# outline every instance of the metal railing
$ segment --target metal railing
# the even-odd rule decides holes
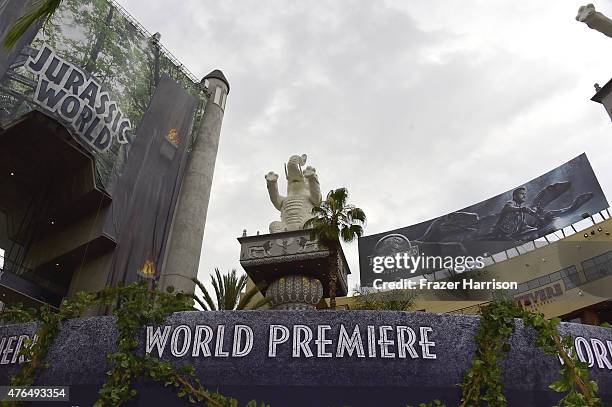
[[[489,301],[454,310],[447,312],[450,314],[454,314],[473,315],[480,314],[480,309],[490,303],[492,301]]]
[[[164,56],[170,60],[177,68],[195,84],[199,83],[201,81],[179,61],[169,50],[160,43],[159,42],[159,47]],[[152,34],[140,23],[122,6],[114,0],[106,0],[114,7],[138,30],[147,38],[151,38],[153,34]]]

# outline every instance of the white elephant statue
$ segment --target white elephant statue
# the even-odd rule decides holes
[[[312,208],[321,204],[322,200],[319,183],[315,168],[309,166],[302,170],[306,162],[307,158],[306,153],[300,156],[296,155],[291,156],[285,166],[285,172],[287,180],[287,196],[280,196],[277,182],[279,177],[276,173],[270,171],[265,177],[270,198],[275,208],[279,210],[281,214],[281,221],[276,221],[271,223],[269,229],[270,233],[276,233],[285,231],[302,230],[305,222],[312,217]]]

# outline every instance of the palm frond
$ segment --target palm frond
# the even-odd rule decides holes
[[[238,276],[236,270],[232,268],[232,271],[224,276],[224,291],[225,295],[224,300],[224,309],[230,310],[231,309],[235,309],[238,303],[240,295],[245,286],[247,282],[248,276],[245,274]]]
[[[234,309],[237,302],[237,298],[239,294],[238,289],[237,291],[238,279],[235,268],[229,273],[224,276],[224,309],[229,310]]]
[[[305,222],[304,227],[304,229],[309,229],[311,228],[316,229],[320,229],[324,227],[328,224],[328,223],[327,219],[323,218],[313,217],[315,218],[311,218]]]
[[[343,241],[349,243],[353,241],[357,238],[363,236],[363,229],[361,225],[355,224],[346,225],[341,228],[341,236]]]
[[[217,279],[219,291],[220,292],[219,299],[224,300],[226,292],[225,287],[224,280],[224,276],[222,276],[220,270],[217,268],[215,268],[216,279]]]
[[[309,229],[313,227],[314,226],[314,222],[316,218],[310,218],[304,223],[303,228],[304,229]]]
[[[238,309],[240,296],[248,280],[247,274],[238,275],[235,269],[226,274],[222,274],[218,268],[215,268],[215,273],[211,277],[211,283],[215,291],[216,303],[213,300],[203,283],[196,278],[191,278],[201,290],[203,294],[204,301],[194,296],[193,298],[206,310],[231,310]]]
[[[4,42],[4,46],[7,50],[11,49],[26,32],[37,20],[42,19],[47,20],[56,12],[60,5],[61,0],[34,0],[31,7],[23,16],[18,18],[7,33]]]
[[[338,188],[338,189],[331,191],[328,195],[329,202],[331,207],[337,210],[343,208],[346,204],[348,196],[348,190],[345,188]]]
[[[238,286],[238,291],[241,292],[247,284],[248,280],[248,276],[246,274],[242,274],[244,275],[241,275],[238,281],[237,288]]]
[[[245,294],[241,296],[240,301],[237,306],[235,310],[242,310],[246,309],[246,308],[249,303],[258,292],[260,292],[261,288],[260,286],[254,286],[247,290]],[[254,309],[259,308],[262,306],[256,307],[254,306],[260,302],[262,301],[260,299],[259,301],[249,308],[250,309]]]
[[[204,299],[208,307],[203,307],[206,309],[211,310],[215,310],[217,309],[215,304],[203,283],[195,277],[191,279],[193,280],[203,293]]]
[[[350,226],[351,231],[355,237],[359,237],[363,236],[364,230],[362,226],[357,224],[354,224]]]
[[[316,215],[325,216],[327,213],[325,206],[314,206],[312,210],[312,214],[316,216]]]
[[[235,286],[235,272],[233,276],[231,273],[227,274],[223,274],[223,281],[221,286],[223,295],[223,309],[231,309],[231,298],[234,293],[233,289]]]
[[[215,303],[207,290],[203,291],[204,298],[209,307],[210,310],[215,310],[219,309],[217,308]]]
[[[187,293],[186,295],[190,298],[194,299],[203,309],[205,311],[209,311],[209,309],[205,303],[196,295],[193,293]]]
[[[350,215],[352,219],[364,223],[366,222],[366,217],[365,213],[361,208],[355,207],[350,211]]]
[[[250,309],[254,310],[262,308],[265,305],[271,302],[272,298],[268,297],[265,297],[259,300],[248,309]]]
[[[342,227],[340,231],[340,235],[341,237],[344,242],[351,242],[353,241],[355,237],[352,232],[350,228],[351,227],[344,226],[346,227]]]
[[[218,268],[215,268],[215,276],[211,276],[211,282],[215,291],[216,300],[217,304],[217,309],[219,310],[223,309],[225,301],[224,298],[225,297],[224,292],[223,283],[223,279]]]

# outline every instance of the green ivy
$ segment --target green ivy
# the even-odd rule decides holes
[[[461,385],[462,391],[461,407],[478,406],[485,400],[490,407],[502,407],[507,405],[507,401],[503,393],[502,370],[499,361],[510,349],[510,345],[508,341],[510,334],[514,332],[514,318],[523,311],[516,302],[508,301],[497,301],[489,304],[481,309],[481,317],[475,338],[476,344],[476,351],[470,367],[465,373],[463,381]]]
[[[5,323],[22,323],[39,320],[40,324],[35,336],[36,340],[27,342],[22,348],[21,354],[27,359],[17,374],[11,378],[11,386],[33,386],[37,374],[47,366],[45,359],[59,332],[61,324],[65,320],[80,317],[87,310],[96,307],[110,307],[117,318],[118,337],[117,342],[117,351],[107,356],[111,369],[107,373],[107,380],[100,390],[96,406],[119,406],[136,396],[138,392],[133,386],[133,379],[144,377],[175,388],[178,396],[205,406],[224,407],[238,407],[238,401],[206,389],[196,377],[195,369],[191,364],[176,368],[172,363],[147,355],[141,356],[136,353],[139,346],[139,338],[142,327],[150,323],[161,324],[171,313],[193,309],[193,300],[182,293],[165,293],[149,288],[146,282],[142,282],[114,288],[108,287],[94,294],[88,293],[80,293],[73,299],[63,301],[58,312],[48,306],[42,307],[37,311],[25,308],[20,304],[6,307],[0,315],[0,320]],[[258,407],[257,401],[250,401],[246,407]],[[18,401],[2,405],[21,405]],[[259,407],[270,407],[262,402]]]
[[[22,348],[21,353],[26,359],[19,372],[11,378],[11,386],[28,386],[34,384],[37,373],[47,366],[45,360],[63,321],[81,316],[85,311],[94,307],[110,307],[117,318],[118,338],[118,351],[107,355],[111,370],[107,372],[107,381],[100,390],[96,406],[118,406],[137,395],[137,390],[132,387],[133,379],[143,377],[175,388],[178,396],[206,406],[225,407],[237,407],[238,401],[208,390],[201,384],[192,365],[187,365],[177,368],[171,363],[148,355],[141,356],[136,353],[139,346],[139,336],[143,326],[150,323],[161,324],[170,313],[194,309],[192,299],[180,293],[163,293],[148,287],[146,283],[135,283],[130,285],[104,289],[96,294],[80,293],[73,299],[63,301],[58,312],[45,305],[38,310],[24,308],[21,304],[6,307],[0,314],[0,322],[9,323],[40,322],[34,341],[28,341]],[[577,359],[572,336],[560,336],[557,328],[560,322],[558,318],[546,319],[543,314],[522,309],[516,302],[509,300],[499,300],[491,303],[481,309],[481,320],[475,336],[476,351],[469,369],[465,373],[461,384],[462,396],[460,407],[476,407],[485,404],[490,407],[505,407],[508,403],[503,393],[502,372],[499,361],[510,350],[509,337],[515,330],[514,318],[522,318],[526,327],[533,327],[537,331],[536,344],[548,354],[558,356],[563,362],[560,372],[560,378],[549,386],[557,392],[566,393],[559,403],[558,407],[601,407],[596,381],[589,380],[587,364]],[[428,403],[421,403],[418,407],[445,407],[438,399]],[[257,401],[250,401],[246,407],[258,407]],[[270,407],[262,402],[261,407]],[[19,405],[14,402],[8,405]]]
[[[65,300],[57,313],[49,305],[42,306],[36,313],[31,309],[23,309],[20,304],[13,307],[7,307],[6,312],[2,312],[2,320],[6,319],[10,320],[12,316],[21,316],[16,319],[20,322],[30,322],[37,319],[40,323],[35,337],[37,341],[27,340],[22,348],[21,354],[25,357],[26,361],[16,375],[11,378],[11,386],[29,386],[33,385],[37,372],[42,368],[46,368],[47,364],[45,360],[47,354],[59,332],[60,324],[65,320],[78,317],[88,308],[88,304],[94,296],[86,293],[79,293],[74,300]],[[27,321],[24,319],[27,314],[31,318]]]
[[[566,393],[559,402],[558,407],[598,407],[602,405],[597,395],[598,389],[597,382],[589,380],[588,365],[577,358],[574,345],[574,339],[570,336],[561,336],[557,328],[560,322],[559,318],[546,319],[543,314],[523,309],[518,303],[508,298],[491,302],[480,310],[481,316],[475,339],[476,351],[470,367],[464,374],[463,381],[460,385],[462,392],[460,407],[477,407],[483,405],[501,407],[507,406],[507,401],[503,393],[502,372],[499,362],[511,348],[508,339],[515,329],[514,318],[522,318],[526,327],[533,327],[537,331],[536,345],[542,348],[546,353],[560,358],[563,362],[560,372],[560,378],[548,386],[558,393]],[[419,407],[445,406],[438,400],[428,403],[421,403]]]
[[[560,322],[560,318],[546,319],[543,314],[524,311],[523,316],[525,324],[533,327],[539,333],[535,343],[548,354],[560,357],[564,361],[560,373],[561,378],[553,383],[549,387],[557,392],[568,392],[559,402],[559,407],[595,407],[601,405],[601,401],[597,396],[598,389],[597,382],[589,380],[588,364],[579,360],[576,354],[573,336],[561,336],[558,332],[557,327]]]

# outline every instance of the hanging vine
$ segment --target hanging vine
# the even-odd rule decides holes
[[[131,399],[139,393],[133,386],[133,379],[142,377],[175,387],[178,397],[183,397],[194,403],[216,407],[232,407],[239,406],[237,400],[207,390],[196,377],[195,369],[191,364],[177,368],[171,363],[147,355],[141,356],[136,353],[139,346],[139,337],[142,327],[149,323],[163,323],[167,316],[174,312],[192,310],[192,299],[181,293],[165,293],[151,289],[143,282],[114,288],[108,287],[95,294],[87,293],[78,293],[75,299],[64,300],[57,312],[46,306],[37,311],[24,308],[20,305],[10,306],[1,312],[0,319],[5,323],[20,323],[38,320],[39,324],[34,341],[27,341],[22,348],[21,353],[26,360],[17,374],[11,378],[11,386],[32,386],[38,373],[47,366],[45,359],[58,334],[62,321],[79,317],[87,310],[99,306],[112,306],[118,327],[117,351],[107,356],[111,369],[107,373],[107,380],[99,391],[99,397],[95,406],[118,406]],[[19,406],[20,402],[3,402],[4,405]],[[257,401],[250,401],[246,407],[257,407]],[[267,406],[261,402],[260,407]]]
[[[460,406],[480,406],[484,400],[488,406],[504,407],[508,404],[503,392],[499,360],[511,349],[507,339],[514,330],[514,318],[522,318],[526,327],[530,326],[537,331],[536,345],[541,348],[548,354],[559,357],[563,362],[560,372],[561,377],[549,386],[554,391],[567,394],[559,401],[558,407],[596,407],[602,404],[597,395],[597,382],[589,380],[588,365],[577,358],[572,336],[560,336],[557,328],[560,322],[559,318],[546,319],[543,314],[523,309],[513,300],[499,300],[491,303],[481,309],[481,317],[476,336],[476,351],[470,367],[465,373],[462,387],[462,400]]]
[[[597,382],[589,380],[588,364],[579,360],[576,354],[573,337],[569,336],[561,336],[558,332],[557,327],[560,322],[558,318],[547,320],[542,313],[524,312],[523,317],[525,324],[534,327],[538,333],[536,344],[548,354],[560,357],[563,362],[560,372],[561,378],[553,383],[549,387],[558,392],[568,392],[559,402],[559,406],[572,407],[594,407],[602,405],[597,395],[598,389]]]
[[[476,344],[476,351],[470,367],[465,373],[463,383],[461,384],[462,394],[461,407],[478,406],[485,400],[490,407],[499,407],[506,406],[507,401],[503,393],[502,370],[499,361],[510,348],[508,341],[510,335],[514,330],[514,318],[523,311],[515,302],[493,302],[482,308],[480,321],[475,338]]]

